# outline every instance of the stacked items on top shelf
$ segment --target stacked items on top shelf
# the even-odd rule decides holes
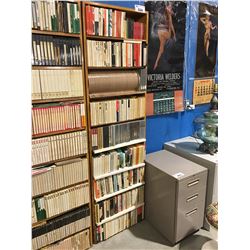
[[[32,1],[32,28],[37,30],[57,32],[74,33],[80,33],[80,18],[79,7],[77,3],[72,2],[60,1],[51,0],[49,1]]]
[[[53,1],[32,1],[32,245],[33,249],[56,249],[80,247],[85,250],[92,245],[92,232],[89,171],[88,152],[88,142],[86,126],[86,102],[84,80],[85,82],[84,68],[80,30],[81,30],[80,6],[77,2]],[[73,243],[74,239],[81,241]]]
[[[82,2],[82,11],[85,25],[83,29],[85,49],[86,74],[87,104],[87,122],[89,145],[92,187],[92,212],[94,217],[93,226],[94,242],[99,242],[105,240],[115,234],[141,221],[144,217],[144,186],[145,130],[145,99],[147,66],[148,12],[144,13],[125,8],[98,3],[88,2]]]
[[[138,21],[131,17],[126,15],[130,14],[125,11],[114,9],[107,7],[100,7],[96,6],[86,5],[86,29],[87,35],[100,36],[107,36],[120,38],[137,39],[142,39],[140,40],[146,39],[145,34],[146,24],[142,22]]]

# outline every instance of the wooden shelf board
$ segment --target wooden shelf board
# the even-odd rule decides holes
[[[125,38],[118,37],[106,36],[90,35],[86,35],[86,38],[90,40],[110,40],[119,41],[123,41],[124,39]]]
[[[119,121],[115,122],[102,124],[96,125],[92,125],[91,128],[94,128],[106,126],[120,124],[125,123],[133,121],[141,120],[145,118],[145,116],[137,118],[134,119],[131,119],[123,121]]]
[[[84,97],[66,97],[64,98],[60,98],[46,99],[42,99],[32,100],[32,104],[39,104],[46,103],[59,102],[63,102],[78,101],[84,102]]]
[[[32,139],[34,139],[50,136],[57,135],[73,132],[83,131],[86,129],[84,128],[78,128],[74,129],[71,129],[59,131],[46,133],[34,135],[32,135]]]
[[[85,153],[83,154],[77,155],[64,158],[63,158],[56,160],[51,161],[37,164],[33,165],[32,164],[32,168],[40,166],[52,165],[52,164],[63,161],[74,159],[74,158],[85,157],[87,156],[87,153]]]
[[[131,96],[140,95],[144,95],[147,93],[144,91],[128,91],[124,92],[120,92],[98,93],[90,94],[89,96],[91,100],[100,99],[105,99],[114,97]]]
[[[123,215],[136,209],[142,206],[144,206],[144,203],[142,203],[138,205],[134,205],[129,208],[122,211],[116,214],[101,221],[100,223],[96,223],[96,226],[99,226],[115,219]]]
[[[96,154],[97,154],[108,151],[115,149],[116,149],[128,146],[141,143],[145,142],[147,140],[144,138],[142,139],[140,139],[132,140],[128,142],[121,143],[114,146],[112,146],[100,149],[93,150],[93,153]]]
[[[32,200],[33,199],[44,196],[45,195],[46,195],[60,191],[74,186],[86,183],[89,181],[87,180],[79,182],[72,184],[71,184],[67,186],[62,187],[58,189],[51,190],[51,191],[39,194],[32,196]]]
[[[143,42],[147,42],[146,39],[140,39],[128,38],[124,38],[124,41],[130,41],[135,42],[133,41]]]
[[[98,67],[88,66],[88,69],[91,70],[127,70],[136,69],[140,69],[145,68],[145,66],[137,67]]]
[[[145,39],[141,39],[127,38],[120,37],[104,36],[92,35],[88,35],[85,37],[89,40],[106,40],[110,41],[108,40],[115,41],[130,41],[134,42],[132,41],[146,42],[146,40]]]
[[[45,223],[49,220],[51,220],[62,215],[66,213],[68,213],[76,209],[86,205],[90,203],[88,202],[86,203],[85,203],[71,209],[64,211],[63,212],[58,214],[45,219],[37,222],[33,224],[32,223],[32,228],[34,227],[38,227],[35,225],[38,224],[40,225],[41,223]]]
[[[60,32],[52,31],[40,30],[32,29],[32,34],[47,35],[56,36],[60,36],[73,37],[80,38],[80,34],[76,33],[70,33]]]
[[[108,173],[97,176],[95,177],[94,175],[94,179],[97,180],[105,178],[109,176],[115,175],[121,173],[131,170],[136,169],[142,167],[146,166],[145,165],[145,163],[142,163],[135,165],[122,168],[121,168],[118,170],[113,171]]]
[[[46,224],[46,221],[39,221],[32,224],[32,229],[43,225]]]
[[[144,182],[140,183],[138,183],[128,187],[129,188],[122,189],[116,192],[111,193],[111,194],[104,195],[103,197],[98,198],[94,198],[95,200],[95,202],[99,202],[107,199],[117,195],[125,192],[136,188],[144,185],[146,183]]]
[[[52,66],[32,65],[32,69],[35,70],[71,70],[69,69],[74,70],[82,70],[82,66]]]

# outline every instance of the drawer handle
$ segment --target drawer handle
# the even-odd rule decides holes
[[[191,182],[186,185],[189,187],[191,187],[198,184],[199,183],[199,179],[196,180]]]
[[[186,199],[186,202],[189,202],[197,198],[198,198],[198,194],[196,194]]]
[[[189,216],[197,212],[197,208],[187,213],[186,212],[186,216]]]

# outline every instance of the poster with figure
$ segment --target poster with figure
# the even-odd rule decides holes
[[[149,34],[148,57],[148,69],[147,92],[155,92],[173,90],[181,90],[183,87],[183,74],[184,52],[185,39],[186,19],[186,15],[187,3],[183,1],[145,1],[145,7],[148,12],[149,10]]]
[[[196,61],[195,78],[215,77],[216,56],[217,52],[218,32],[218,10],[217,6],[214,6],[203,3],[199,3],[199,14],[198,23],[197,44]]]

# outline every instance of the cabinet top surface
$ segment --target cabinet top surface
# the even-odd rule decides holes
[[[155,167],[176,179],[180,180],[185,179],[199,173],[208,171],[207,170],[207,169],[191,161],[172,153],[165,150],[163,150],[156,152],[148,154],[147,154],[145,162],[150,165]]]
[[[205,153],[202,152],[198,150],[199,146],[202,142],[202,141],[191,136],[190,136],[182,138],[165,143],[164,144],[164,149],[168,150],[177,154],[180,156],[184,157],[188,155],[191,157],[187,157],[191,160],[194,158],[195,162],[199,163],[199,160],[204,161],[205,161],[209,164],[217,165],[217,159],[218,153],[212,155]]]

